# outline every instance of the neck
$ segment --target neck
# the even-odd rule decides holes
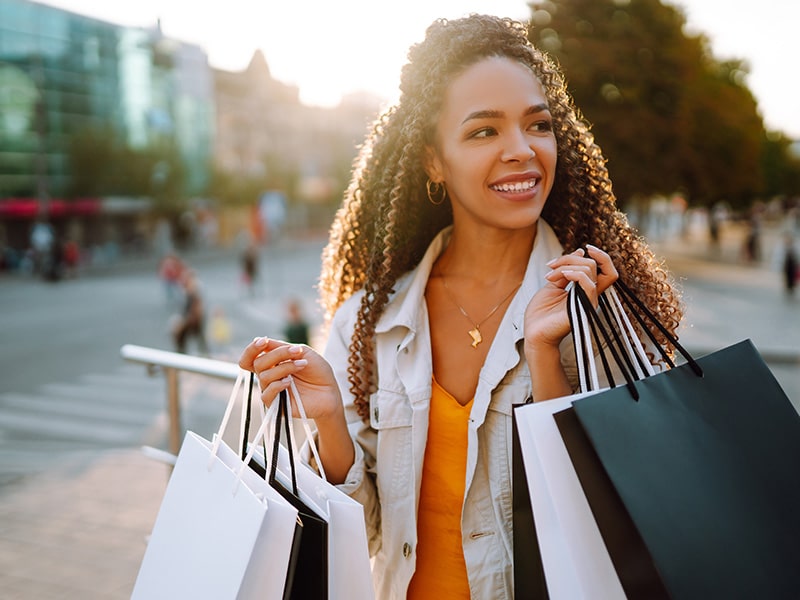
[[[466,279],[478,281],[491,285],[498,285],[507,280],[522,281],[535,240],[535,227],[533,231],[528,230],[499,235],[479,236],[460,234],[455,228],[447,247],[439,258],[434,269],[435,274],[443,273],[450,279]]]

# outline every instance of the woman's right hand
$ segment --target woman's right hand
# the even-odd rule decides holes
[[[293,379],[302,400],[306,416],[317,421],[332,418],[341,418],[343,414],[341,395],[331,367],[323,357],[308,346],[288,343],[263,337],[256,337],[243,351],[239,360],[239,367],[254,372],[259,382],[262,401],[269,407],[281,391],[289,388]],[[293,416],[300,416],[293,401],[292,408]]]

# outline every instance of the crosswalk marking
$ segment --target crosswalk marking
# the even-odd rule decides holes
[[[30,392],[0,392],[0,486],[21,476],[45,470],[82,456],[90,457],[103,449],[125,447],[137,447],[144,443],[162,444],[167,430],[165,383],[161,375],[150,376],[142,365],[124,364],[112,372],[83,375],[75,381],[56,383],[44,383]]]
[[[111,372],[83,374],[73,381],[41,384],[30,392],[9,391],[0,393],[0,487],[21,477],[77,462],[90,460],[106,449],[150,446],[167,450],[169,423],[165,377],[159,372],[150,372],[142,365],[125,363]],[[182,431],[189,429],[209,438],[217,431],[233,382],[191,373],[181,373],[179,379]],[[236,437],[238,433],[232,426],[228,436]]]

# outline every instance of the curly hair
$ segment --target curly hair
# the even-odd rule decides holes
[[[463,70],[488,57],[507,57],[528,66],[544,87],[552,118],[557,147],[557,165],[553,187],[541,215],[550,224],[567,253],[590,244],[603,248],[611,257],[622,279],[673,334],[683,314],[680,299],[666,270],[617,207],[603,155],[567,91],[564,77],[552,60],[529,42],[527,26],[511,19],[480,15],[454,20],[437,19],[427,30],[425,39],[409,49],[407,64],[402,68],[399,101],[383,113],[372,126],[354,164],[351,182],[331,227],[329,241],[325,249],[319,287],[327,324],[344,300],[363,290],[349,352],[348,379],[358,412],[366,419],[369,395],[374,391],[374,336],[376,325],[400,276],[416,267],[436,233],[453,222],[449,201],[436,206],[427,200],[423,149],[433,141],[436,124],[448,86]],[[653,334],[667,347],[665,337],[654,328]]]

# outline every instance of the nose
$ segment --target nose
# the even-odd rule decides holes
[[[509,135],[503,150],[502,160],[505,162],[511,162],[515,161],[522,162],[527,162],[537,155],[532,147],[530,138],[522,131],[516,131]]]

